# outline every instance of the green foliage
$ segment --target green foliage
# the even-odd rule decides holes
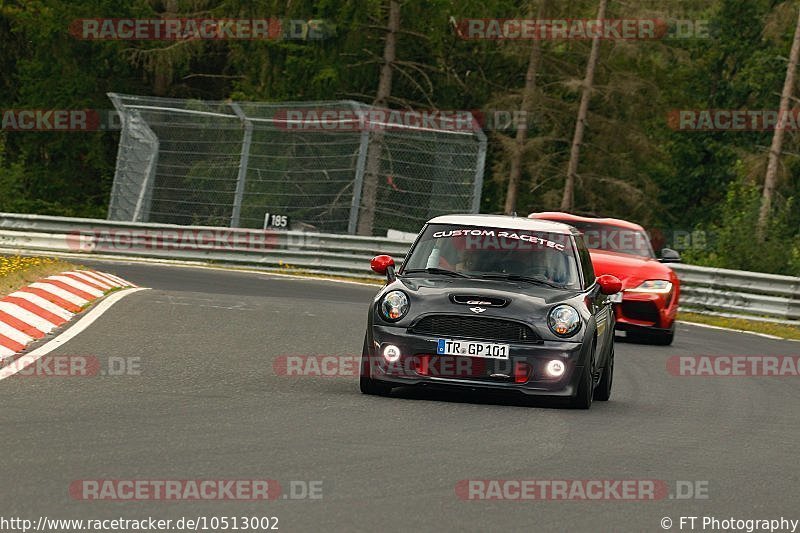
[[[685,132],[669,128],[667,112],[680,109],[776,109],[798,9],[796,2],[772,0],[674,0],[668,3],[609,3],[607,18],[709,19],[710,38],[602,42],[577,182],[576,211],[631,219],[653,228],[705,228],[717,235],[710,250],[689,250],[686,259],[721,266],[800,274],[800,212],[792,201],[800,196],[800,139],[792,131],[786,136],[778,190],[767,243],[758,247],[751,243],[771,132]],[[387,0],[137,0],[125,3],[109,0],[0,0],[0,109],[111,109],[108,92],[219,100],[279,101],[352,99],[369,103],[375,96],[382,60]],[[463,40],[454,32],[454,19],[534,17],[543,0],[404,0],[390,106],[402,108],[512,110],[519,108],[531,43],[527,41]],[[6,132],[0,139],[0,210],[104,217],[113,178],[118,136],[115,132],[54,133]],[[524,151],[518,213],[558,208],[590,42],[589,41],[542,41],[533,114]],[[161,17],[320,19],[336,31],[326,40],[220,41],[83,41],[69,34],[69,23],[81,17]],[[501,212],[514,131],[490,131],[482,211]],[[544,18],[592,18],[596,13],[598,0],[546,1]],[[211,169],[198,168],[192,180],[203,180]],[[189,216],[224,216],[212,211]]]
[[[763,243],[758,243],[755,238],[755,227],[758,217],[761,195],[759,188],[743,181],[733,181],[728,187],[726,197],[721,207],[721,216],[718,222],[709,225],[707,233],[713,236],[708,250],[693,250],[685,255],[691,262],[708,266],[782,274],[800,275],[800,264],[797,259],[800,255],[800,241],[788,223],[793,209],[794,198],[789,198],[777,209],[771,220]]]

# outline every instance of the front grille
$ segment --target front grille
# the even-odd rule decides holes
[[[472,339],[491,340],[519,343],[528,343],[539,342],[540,339],[529,326],[517,322],[501,319],[453,315],[429,315],[421,319],[409,329],[412,333]]]
[[[622,305],[622,314],[626,317],[635,320],[657,323],[659,319],[659,315],[658,310],[653,303],[645,301],[623,301]]]

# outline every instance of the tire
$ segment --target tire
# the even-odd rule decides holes
[[[667,346],[671,345],[674,339],[675,329],[674,323],[668,332],[658,332],[653,334],[652,339],[653,343],[657,345]]]
[[[569,405],[572,409],[588,409],[591,407],[593,398],[593,384],[591,366],[584,367],[576,396],[570,400]]]
[[[608,401],[610,397],[613,383],[614,359],[614,345],[612,340],[612,342],[605,369],[603,369],[601,378],[596,387],[593,394],[593,399],[599,401]]]
[[[668,331],[648,331],[646,330],[631,332],[627,335],[629,339],[634,342],[656,345],[666,346],[671,345],[674,339],[675,328],[674,324]]]
[[[370,363],[370,356],[367,347],[367,337],[365,336],[359,370],[359,384],[361,393],[369,395],[387,396],[391,393],[392,387],[372,379],[370,375],[371,364]]]

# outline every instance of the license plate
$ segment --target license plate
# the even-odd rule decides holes
[[[613,303],[622,303],[623,294],[620,290],[620,292],[613,294],[609,296],[609,301]]]
[[[437,355],[452,355],[493,359],[509,359],[510,344],[501,344],[473,341],[463,341],[447,339],[437,339]]]

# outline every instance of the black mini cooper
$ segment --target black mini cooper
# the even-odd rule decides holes
[[[434,218],[425,225],[396,274],[392,257],[381,255],[371,261],[372,270],[387,276],[387,283],[377,295],[370,308],[360,368],[360,386],[362,393],[386,395],[399,386],[447,386],[483,390],[501,390],[566,399],[574,407],[588,409],[594,400],[607,401],[611,394],[614,359],[614,315],[609,296],[621,290],[620,280],[610,275],[595,277],[589,253],[578,230],[563,223],[495,215],[451,215]]]

